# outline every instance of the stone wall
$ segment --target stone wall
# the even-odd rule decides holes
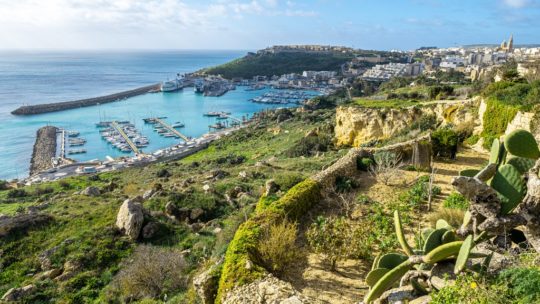
[[[48,126],[40,128],[37,132],[36,139],[33,149],[30,167],[30,176],[41,171],[46,170],[52,167],[52,158],[56,156],[57,136],[57,128],[53,126]]]

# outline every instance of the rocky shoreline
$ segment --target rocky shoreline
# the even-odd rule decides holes
[[[58,128],[51,126],[46,126],[38,129],[36,139],[33,150],[30,167],[30,175],[46,170],[52,167],[52,158],[56,156],[57,138],[57,134]]]
[[[54,103],[23,106],[11,112],[14,115],[30,115],[53,112],[65,110],[96,105],[104,103],[108,103],[144,94],[153,91],[160,90],[160,83],[147,86],[114,94],[104,96],[79,100]]]

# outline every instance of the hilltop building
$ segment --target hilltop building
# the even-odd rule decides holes
[[[501,43],[500,47],[501,51],[506,51],[504,52],[511,53],[513,50],[513,35],[510,35],[508,42],[504,41]]]

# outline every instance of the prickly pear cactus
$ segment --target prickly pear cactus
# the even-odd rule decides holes
[[[521,173],[512,165],[506,164],[498,168],[497,172],[491,181],[491,185],[500,195],[502,204],[500,214],[504,215],[509,213],[511,211],[521,202],[525,195],[527,190],[526,185]]]
[[[521,174],[523,174],[527,172],[534,166],[535,162],[535,160],[533,159],[516,156],[511,155],[506,161],[506,165],[507,164],[513,165]]]
[[[529,131],[518,129],[513,131],[505,137],[505,146],[509,153],[516,156],[533,159],[538,159],[540,156],[540,151],[537,143],[533,135]]]

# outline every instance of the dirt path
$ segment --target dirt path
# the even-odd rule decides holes
[[[299,228],[300,232],[299,242],[306,254],[306,258],[290,270],[287,275],[289,281],[306,296],[316,299],[322,303],[341,304],[356,303],[360,302],[368,289],[363,280],[371,266],[367,261],[352,259],[338,262],[337,271],[333,272],[329,270],[329,266],[324,263],[320,256],[310,251],[304,236],[305,231],[313,219],[320,215],[326,216],[338,214],[339,210],[336,203],[337,197],[330,197],[309,214]],[[435,177],[435,184],[441,187],[442,193],[434,201],[434,209],[452,192],[451,179],[462,170],[472,168],[479,168],[487,162],[487,156],[469,149],[461,149],[455,161],[437,161],[433,164],[436,170]],[[360,173],[356,178],[359,187],[354,196],[367,195],[370,199],[384,203],[395,201],[404,190],[420,176],[427,173],[407,171],[399,171],[399,180],[394,182],[392,186],[388,186],[376,182],[375,178],[368,173]],[[426,215],[419,215],[422,221],[425,219]]]

